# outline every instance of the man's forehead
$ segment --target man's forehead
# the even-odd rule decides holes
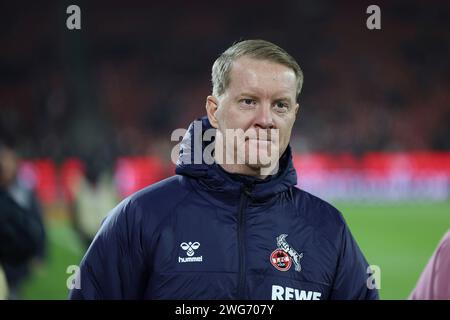
[[[264,91],[269,91],[273,94],[295,94],[296,90],[297,80],[294,71],[285,65],[267,60],[257,59],[246,57],[242,57],[233,62],[230,74],[230,81],[229,85],[235,89],[246,91],[250,90],[255,92],[263,90]]]

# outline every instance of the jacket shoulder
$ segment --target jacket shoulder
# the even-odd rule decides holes
[[[294,199],[298,217],[305,223],[313,227],[322,237],[326,239],[337,249],[336,244],[340,243],[344,233],[347,232],[348,228],[345,220],[341,212],[335,207],[326,201],[305,191],[298,188],[294,188]]]
[[[346,224],[341,212],[338,209],[328,202],[310,193],[296,187],[295,186],[294,193],[295,205],[299,211],[306,219],[315,221],[321,224],[325,222],[329,224],[335,225],[336,227],[340,227]]]
[[[142,232],[148,235],[153,233],[157,227],[190,192],[190,188],[187,182],[180,176],[173,176],[166,179],[162,180],[136,192],[124,199],[114,208],[110,212],[102,225],[99,233],[107,233],[106,230],[114,230],[124,235],[131,234],[138,234]]]
[[[171,206],[177,205],[191,190],[190,185],[186,182],[184,177],[179,175],[174,175],[144,188],[129,196],[129,202],[144,208],[158,208],[162,206],[167,209]]]

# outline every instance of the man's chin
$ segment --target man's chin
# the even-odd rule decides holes
[[[250,150],[248,154],[245,162],[247,166],[253,170],[263,170],[264,172],[268,172],[268,169],[277,167],[278,162],[279,160],[279,156],[278,152],[272,156],[272,154],[268,153],[267,150],[256,150],[254,151]]]
[[[277,174],[279,169],[278,161],[274,161],[267,164],[263,163],[248,164],[245,165],[249,168],[254,172],[256,176],[265,177]]]
[[[273,164],[269,162],[270,163],[246,163],[247,166],[253,170],[259,170],[264,168],[268,168]]]

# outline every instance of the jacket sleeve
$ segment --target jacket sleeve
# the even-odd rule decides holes
[[[146,281],[145,259],[141,239],[141,222],[142,215],[131,200],[125,199],[108,215],[84,257],[83,257],[75,286],[69,293],[69,299],[79,300],[106,299],[141,299],[144,293]]]
[[[375,288],[369,288],[368,284],[368,280],[370,276],[367,269],[369,265],[362,253],[346,224],[344,222],[344,227],[342,233],[339,260],[330,299],[335,300],[374,300],[379,299],[378,290]]]

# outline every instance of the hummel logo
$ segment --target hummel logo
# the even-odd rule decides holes
[[[187,242],[184,242],[180,244],[180,246],[183,250],[187,251],[187,255],[190,257],[194,255],[195,254],[194,250],[196,250],[200,247],[200,243],[198,242],[193,242],[195,243],[190,242],[186,243]]]
[[[180,246],[186,253],[188,257],[179,257],[178,261],[179,263],[194,262],[200,262],[204,261],[202,256],[194,257],[195,251],[193,250],[197,250],[200,246],[200,242],[184,242],[180,244]]]

